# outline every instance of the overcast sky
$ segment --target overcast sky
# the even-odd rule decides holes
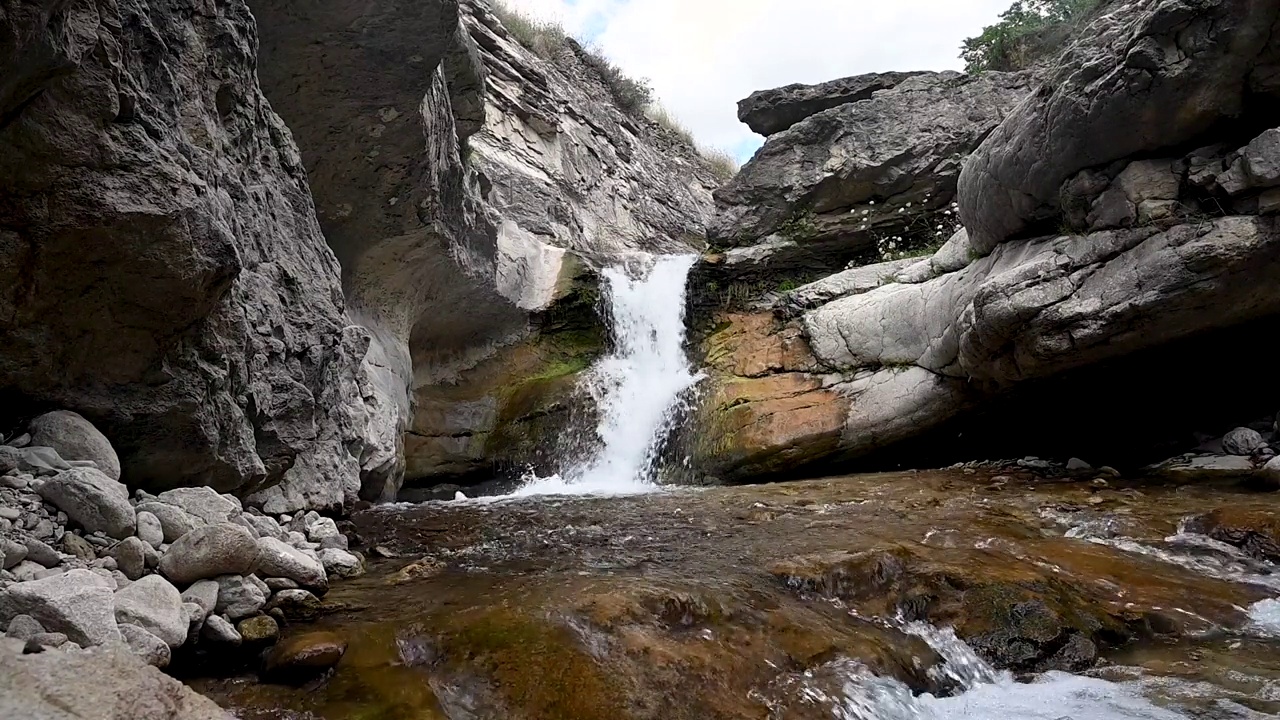
[[[725,149],[745,161],[762,141],[736,120],[736,102],[756,90],[797,82],[812,83],[857,74],[882,71],[963,69],[958,56],[961,42],[992,23],[1013,0],[506,0],[506,4],[536,17],[560,21],[572,35],[593,43],[630,75],[649,79],[661,102],[691,130],[701,144]]]

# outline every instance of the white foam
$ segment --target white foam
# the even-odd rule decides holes
[[[637,272],[620,267],[601,271],[606,285],[614,350],[592,367],[584,377],[585,386],[595,399],[601,417],[595,431],[598,448],[586,460],[547,478],[531,477],[513,496],[560,494],[625,495],[656,491],[656,454],[680,417],[681,401],[698,380],[684,352],[685,327],[684,322],[686,280],[696,259],[694,255],[632,257],[646,267]]]

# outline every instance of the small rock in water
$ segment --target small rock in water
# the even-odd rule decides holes
[[[274,647],[268,655],[264,667],[264,674],[269,681],[293,684],[304,682],[328,670],[340,661],[346,650],[346,641],[331,632],[313,632],[288,638]]]
[[[454,497],[454,501],[464,501],[468,499],[465,493],[461,491],[456,491]]]
[[[1079,458],[1073,457],[1068,460],[1065,468],[1070,471],[1092,470],[1092,465]]]
[[[245,643],[260,645],[265,645],[275,642],[279,636],[279,626],[273,618],[263,615],[258,615],[243,620],[237,624],[236,628]]]

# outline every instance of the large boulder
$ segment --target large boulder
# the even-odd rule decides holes
[[[64,633],[71,640],[83,646],[99,645],[119,639],[114,612],[113,582],[93,572],[81,569],[75,569],[48,578],[15,584],[0,592],[0,625],[7,625],[16,615],[29,615],[38,621],[45,630]]]
[[[120,480],[121,472],[119,460],[115,451],[105,436],[92,424],[77,413],[63,410],[51,412],[37,417],[30,424],[31,441],[33,445],[52,447],[65,460],[92,461],[98,469],[113,480]]]
[[[67,470],[47,480],[39,486],[38,491],[42,498],[67,514],[69,518],[89,532],[101,531],[116,539],[123,539],[134,534],[136,527],[136,513],[128,498],[128,489],[99,470],[85,467]]]
[[[1148,155],[1197,140],[1223,122],[1240,118],[1251,104],[1256,107],[1280,98],[1280,49],[1273,41],[1280,5],[1254,0],[1223,0],[1208,3],[1185,0],[1130,0],[1119,3],[1080,32],[1085,41],[1073,43],[1051,70],[1040,89],[998,126],[967,161],[960,179],[960,212],[977,252],[987,253],[996,245],[1060,214],[1059,196],[1064,183],[1080,171],[1138,155]]]
[[[172,648],[180,647],[186,641],[189,623],[181,595],[173,585],[158,575],[149,575],[115,592],[115,616],[118,623],[136,625],[155,635]]]
[[[161,573],[175,583],[184,584],[225,575],[246,574],[252,570],[258,555],[258,546],[252,534],[247,530],[237,525],[222,523],[198,528],[188,533],[171,545],[160,561],[159,568]]]
[[[81,652],[46,652],[23,655],[21,647],[0,643],[0,712],[0,717],[28,720],[84,720],[90,718],[142,720],[235,720],[232,716],[207,699],[138,658],[122,643]]]

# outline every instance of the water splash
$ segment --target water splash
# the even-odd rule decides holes
[[[591,367],[583,381],[595,401],[600,415],[592,445],[596,448],[586,459],[547,478],[531,477],[513,496],[560,494],[635,494],[656,490],[658,456],[663,444],[682,414],[684,399],[697,380],[684,351],[685,332],[684,315],[687,276],[697,257],[690,255],[669,256],[636,256],[629,259],[642,266],[637,271],[618,266],[603,271],[614,350]]]
[[[1267,599],[1254,603],[1249,609],[1249,619],[1245,628],[1246,632],[1262,637],[1280,639],[1280,599]]]

